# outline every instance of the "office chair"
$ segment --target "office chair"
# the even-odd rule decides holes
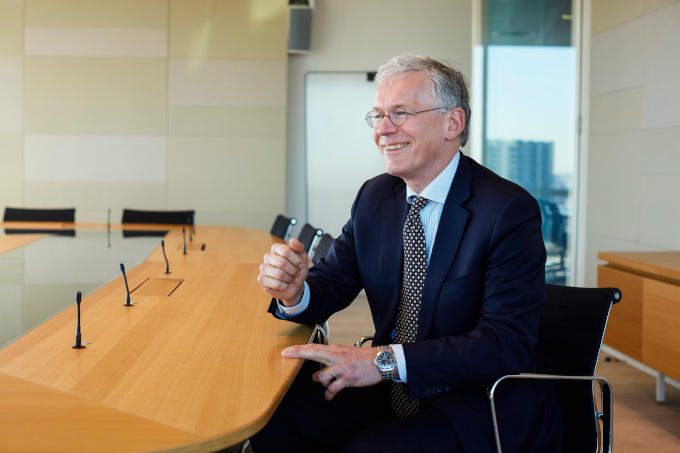
[[[329,233],[324,233],[319,239],[317,243],[316,248],[312,256],[312,261],[315,265],[323,258],[326,256],[334,240],[334,239]]]
[[[136,223],[159,224],[192,225],[194,225],[195,210],[173,211],[138,210],[125,208],[123,211],[122,219],[121,223]]]
[[[278,237],[283,239],[285,242],[288,238],[288,235],[290,232],[291,227],[297,223],[296,219],[292,217],[291,218],[278,214],[271,228],[270,233],[271,234]]]
[[[6,207],[4,213],[3,221],[29,221],[52,222],[75,222],[75,208],[44,209],[18,208]]]
[[[314,227],[310,224],[306,223],[303,227],[298,235],[298,239],[303,245],[307,253],[310,254],[317,239],[323,235],[323,230]]]
[[[499,433],[499,425],[496,413],[495,396],[501,389],[501,384],[510,380],[555,380],[563,421],[563,453],[596,452],[600,446],[602,452],[612,452],[612,393],[610,385],[604,377],[594,375],[611,305],[621,301],[622,294],[617,288],[582,288],[552,285],[546,287],[547,295],[540,315],[538,347],[553,367],[553,374],[532,374],[506,375],[496,380],[489,393],[489,397],[497,452],[502,453],[502,440]],[[593,389],[593,382],[599,383],[601,394],[601,411],[596,410]],[[601,444],[598,440],[598,420],[602,423]]]
[[[611,453],[612,447],[612,393],[610,385],[604,377],[594,375],[611,305],[620,302],[622,295],[619,289],[613,288],[579,288],[547,284],[546,289],[546,298],[540,314],[538,347],[551,363],[555,374],[537,374],[529,373],[503,376],[496,380],[489,392],[489,398],[497,452],[502,453],[499,424],[496,412],[495,397],[502,383],[513,379],[556,380],[558,399],[562,410],[563,426],[563,453],[576,453],[601,451]],[[601,412],[596,411],[592,382],[598,382],[601,390]],[[358,348],[374,337],[365,336],[355,343]],[[602,421],[601,446],[598,441],[598,420]]]
[[[26,208],[18,208],[6,207],[4,213],[3,221],[48,222],[58,222],[75,223],[75,208],[40,209]],[[18,229],[5,228],[5,234],[46,234],[75,237],[75,229],[32,228],[28,229],[24,228]]]

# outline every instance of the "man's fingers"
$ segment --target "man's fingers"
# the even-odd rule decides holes
[[[287,284],[287,288],[281,290],[272,288],[275,287],[282,287],[286,285],[281,282],[264,277],[262,275],[258,275],[257,280],[266,293],[267,293],[274,298],[283,301],[292,301],[296,293],[295,288],[291,284]]]
[[[329,367],[325,367],[312,375],[312,379],[316,382],[320,383],[326,387],[336,379],[340,377],[340,371],[337,369],[332,369]]]
[[[289,245],[290,247],[295,253],[300,254],[306,253],[306,251],[303,244],[296,238],[292,238],[291,240],[290,238]]]
[[[258,279],[258,283],[266,290],[273,290],[279,292],[283,292],[287,290],[289,286],[289,284],[280,280],[265,276],[259,274]]]
[[[330,351],[327,345],[308,344],[306,345],[298,345],[285,348],[282,352],[282,356],[288,358],[300,358],[312,360],[327,365],[331,365],[335,363],[335,357]]]
[[[339,378],[331,382],[327,387],[324,395],[326,400],[333,400],[334,396],[347,386],[343,378]]]
[[[347,386],[347,381],[343,379],[342,370],[336,367],[327,367],[311,375],[314,381],[322,384],[326,388],[325,397],[327,400],[331,400],[338,392]]]
[[[300,271],[300,267],[297,266],[285,258],[270,252],[264,255],[264,260],[263,258],[264,265],[268,266],[272,268],[279,269],[294,278]]]
[[[304,247],[302,247],[302,250],[294,250],[290,245],[278,243],[273,245],[270,252],[274,255],[279,256],[291,262],[294,266],[298,267],[307,266],[306,260],[299,254],[304,253]],[[298,244],[303,245],[299,241],[295,240]],[[294,244],[292,239],[290,244]],[[295,248],[298,249],[297,245]]]
[[[261,264],[260,267],[260,275],[282,281],[288,283],[292,282],[294,280],[294,276],[292,276],[288,273],[278,268],[273,267],[265,264]]]

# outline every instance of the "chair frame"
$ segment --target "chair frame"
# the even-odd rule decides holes
[[[587,376],[554,375],[548,374],[522,373],[524,374],[506,375],[496,380],[489,392],[489,396],[496,447],[498,453],[502,453],[501,441],[494,397],[497,389],[499,385],[507,380],[516,379],[539,380],[591,381],[599,384],[601,392],[600,411],[595,411],[595,421],[597,425],[597,419],[602,421],[601,439],[596,446],[596,451],[611,453],[613,441],[612,414],[612,395],[611,386],[606,378],[597,375]]]
[[[315,245],[318,240],[324,233],[322,229],[315,227],[309,223],[306,223],[302,228],[298,234],[297,240],[301,240],[300,235],[304,232],[307,227],[309,227],[308,230],[314,230],[313,237],[312,236],[309,246],[305,249],[309,256],[313,256],[314,248]]]
[[[315,327],[315,343],[327,345],[328,344],[329,334],[330,333],[328,321],[327,321],[322,324],[317,324]]]
[[[541,380],[564,381],[590,381],[592,386],[596,381],[599,385],[601,392],[600,411],[594,403],[594,412],[595,432],[601,434],[595,445],[595,452],[611,453],[613,448],[612,397],[612,391],[611,386],[606,378],[596,375],[566,375],[531,373],[522,373],[520,374],[506,375],[499,378],[495,381],[488,393],[497,452],[502,453],[499,425],[494,396],[500,384],[508,380]],[[599,357],[612,306],[620,301],[622,297],[621,291],[616,288],[609,288],[613,291],[602,331],[595,363],[599,362]],[[602,421],[602,430],[599,429],[598,420]]]

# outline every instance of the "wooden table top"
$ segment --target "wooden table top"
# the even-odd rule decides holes
[[[606,261],[611,265],[617,267],[624,268],[643,275],[647,275],[665,280],[670,280],[680,282],[680,251],[658,251],[656,252],[598,252],[598,259]]]
[[[84,349],[74,350],[76,304],[0,351],[0,451],[147,451],[151,450],[212,451],[232,445],[255,434],[268,421],[301,365],[300,361],[280,358],[280,350],[287,346],[309,342],[313,329],[274,319],[266,310],[269,298],[255,282],[262,256],[276,239],[267,233],[245,228],[199,227],[184,256],[180,229],[172,228],[165,239],[171,274],[166,275],[160,247],[127,274],[134,307],[125,307],[122,277],[108,283],[83,300],[81,306]],[[5,240],[17,242],[14,235],[0,237],[0,247]]]

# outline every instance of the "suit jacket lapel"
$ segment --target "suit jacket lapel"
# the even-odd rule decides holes
[[[419,321],[417,340],[423,340],[428,331],[435,313],[440,289],[456,255],[468,221],[469,213],[462,205],[470,196],[472,180],[472,168],[466,156],[462,155],[442,212],[431,256],[425,283]]]
[[[381,299],[386,306],[386,311],[381,323],[376,330],[375,339],[381,339],[386,338],[390,335],[389,331],[394,324],[397,312],[401,290],[403,250],[402,245],[402,233],[403,225],[406,219],[407,212],[406,189],[405,184],[401,183],[395,186],[394,197],[383,202],[380,215],[380,230],[382,234],[380,245],[379,273],[383,292]]]

